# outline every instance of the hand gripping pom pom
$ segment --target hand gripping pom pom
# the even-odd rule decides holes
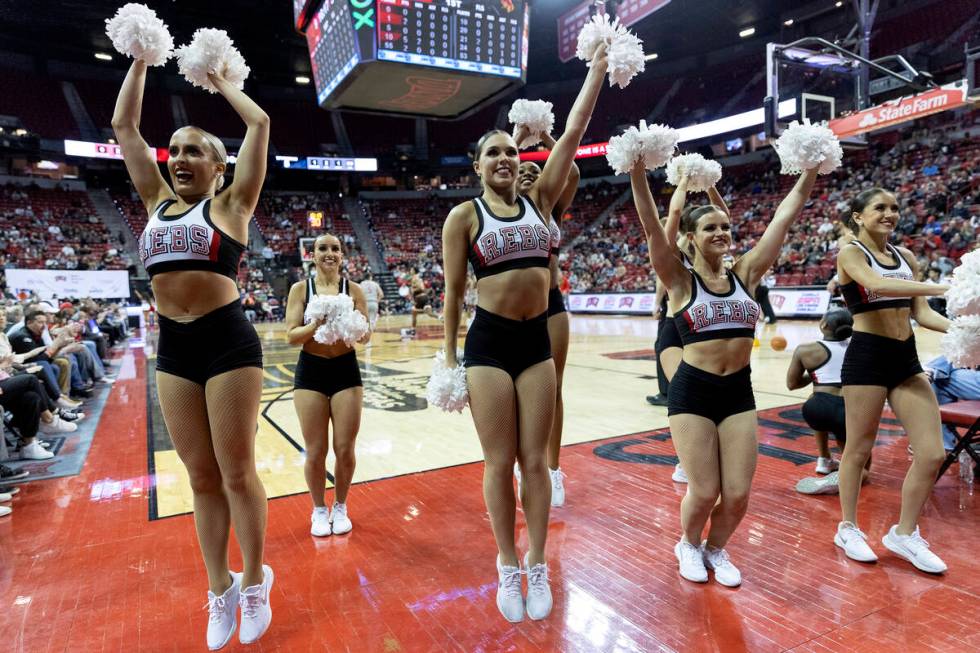
[[[250,70],[241,54],[235,47],[226,31],[203,27],[195,32],[190,44],[179,47],[175,51],[178,61],[179,72],[192,84],[213,93],[217,93],[217,89],[208,78],[209,73],[221,77],[239,89],[244,88],[244,81],[248,77]]]
[[[686,171],[688,178],[688,190],[692,192],[701,192],[709,189],[720,181],[722,174],[721,165],[716,161],[705,159],[701,154],[693,153],[676,156],[668,162],[666,170],[668,183],[677,187],[682,177],[682,173]]]
[[[956,367],[973,368],[980,365],[980,315],[968,315],[955,318],[952,322],[947,333],[942,337],[941,344],[942,350],[947,359]]]
[[[645,120],[641,120],[639,127],[630,127],[622,135],[611,138],[607,147],[607,159],[616,174],[623,174],[629,171],[638,160],[642,159],[647,170],[654,170],[664,165],[674,153],[680,136],[677,131],[664,125],[656,124],[648,126]]]
[[[432,374],[427,384],[426,398],[429,403],[440,408],[446,412],[461,412],[468,402],[468,393],[465,368],[461,362],[453,368],[446,367],[444,350],[436,353]]]
[[[800,174],[807,170],[818,168],[819,174],[827,174],[840,167],[844,153],[837,137],[826,125],[811,125],[807,119],[801,124],[795,120],[772,145],[782,161],[782,174]]]
[[[953,270],[950,288],[946,294],[947,303],[946,308],[950,316],[957,316],[980,315],[980,250],[976,250],[963,256],[958,267]]]
[[[118,9],[114,17],[105,20],[106,32],[114,47],[119,53],[142,61],[151,66],[162,66],[173,53],[174,41],[165,23],[157,16],[156,12],[144,5],[136,3],[128,3]]]
[[[525,125],[530,135],[518,144],[519,148],[528,148],[541,142],[540,134],[550,134],[554,125],[555,117],[552,110],[553,103],[541,100],[518,99],[513,104],[508,115],[509,121],[515,125],[514,132],[515,139],[520,127]]]
[[[622,135],[614,136],[608,142],[606,154],[607,160],[616,174],[624,174],[629,172],[635,163],[641,156],[641,147],[639,133],[636,127],[630,126]]]
[[[336,295],[314,295],[307,304],[304,316],[306,324],[323,319],[324,323],[318,327],[314,334],[314,341],[328,346],[342,340],[347,346],[353,347],[370,330],[366,319],[360,312],[355,310],[352,298],[344,293]]]
[[[608,68],[609,82],[611,86],[615,84],[624,89],[636,74],[645,70],[645,57],[642,47],[642,41],[619,23],[618,19],[611,21],[606,14],[593,16],[579,34],[576,52],[577,57],[590,63],[601,43],[607,43]]]

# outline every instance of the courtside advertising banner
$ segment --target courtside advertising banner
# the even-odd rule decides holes
[[[566,301],[569,312],[575,313],[629,315],[652,315],[655,309],[655,292],[638,292],[636,293],[604,293],[600,294],[574,293],[568,296]],[[820,317],[829,309],[830,293],[824,288],[772,288],[769,294],[769,298],[777,317]]]
[[[126,298],[130,297],[129,274],[126,270],[89,271],[69,270],[19,269],[9,269],[5,271],[7,287],[18,296],[34,293],[42,299],[65,298],[90,298],[111,299]]]

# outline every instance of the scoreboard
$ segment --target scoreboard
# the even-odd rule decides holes
[[[329,109],[345,109],[452,119],[465,116],[524,83],[527,71],[530,0],[323,0],[306,30],[319,105]]]

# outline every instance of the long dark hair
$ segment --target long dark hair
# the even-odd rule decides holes
[[[862,213],[871,202],[874,197],[880,194],[891,192],[886,189],[879,187],[872,187],[861,192],[852,199],[849,206],[849,211],[845,218],[845,223],[855,234],[859,234],[861,226],[854,219],[854,215]]]
[[[498,129],[493,129],[483,134],[477,142],[476,148],[474,154],[474,161],[479,161],[486,142],[491,137],[498,134],[502,134],[506,136],[511,136],[508,132]]]
[[[709,204],[710,205],[689,206],[684,209],[681,216],[680,227],[682,233],[695,233],[698,222],[700,218],[713,212],[723,212],[719,207]]]
[[[853,317],[849,311],[845,309],[834,309],[825,313],[824,322],[828,331],[832,334],[834,341],[841,341],[851,337],[853,330]]]

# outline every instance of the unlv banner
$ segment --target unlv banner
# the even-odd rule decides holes
[[[33,293],[43,299],[83,298],[120,299],[130,297],[129,274],[127,270],[94,271],[27,269],[9,269],[5,271],[7,287],[17,296]]]
[[[769,300],[777,317],[797,317],[801,318],[810,317],[820,318],[827,312],[830,301],[830,293],[824,288],[781,288],[777,287],[770,289]]]
[[[655,308],[655,293],[651,292],[637,293],[576,294],[570,294],[567,299],[568,310],[574,313],[592,313],[642,315],[651,316]]]
[[[585,0],[567,12],[558,17],[558,52],[560,61],[564,63],[569,61],[575,57],[579,34],[586,23],[591,17],[592,0]]]
[[[631,26],[668,4],[671,0],[622,0],[617,4],[616,11],[616,16],[625,27]]]
[[[862,111],[830,121],[829,127],[839,137],[844,138],[884,128],[962,106],[966,101],[966,85],[962,82],[956,82],[917,95],[895,99]]]

